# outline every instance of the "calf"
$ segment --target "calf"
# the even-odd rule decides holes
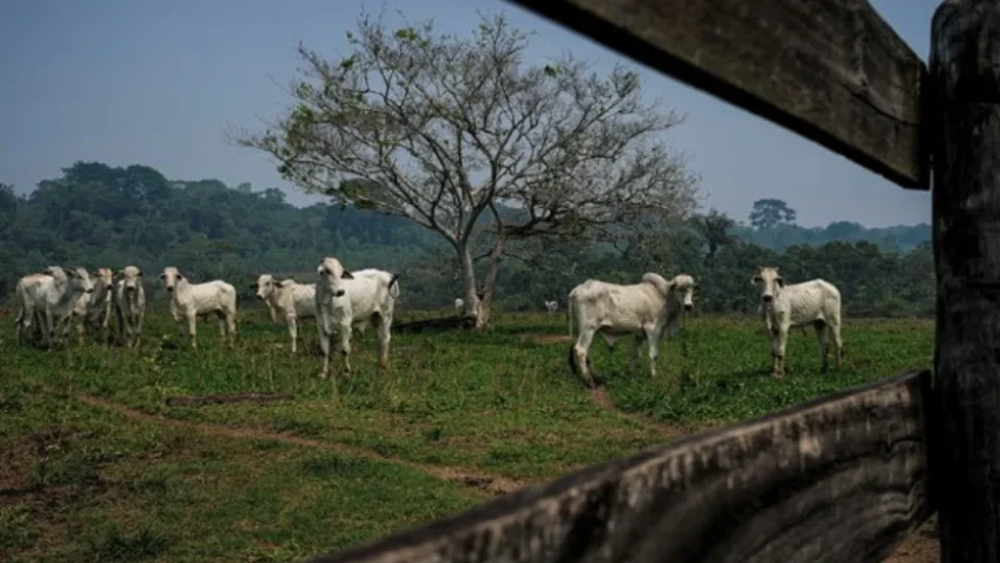
[[[841,295],[836,287],[821,278],[786,286],[777,267],[759,267],[751,282],[761,287],[761,316],[770,341],[772,360],[772,377],[783,377],[785,370],[785,355],[788,332],[791,327],[814,325],[820,346],[821,368],[824,372],[828,369],[828,346],[827,333],[831,334],[836,348],[836,358],[838,369],[842,364],[841,314]]]
[[[213,280],[208,282],[193,284],[174,267],[166,267],[160,277],[167,292],[171,294],[170,311],[175,322],[187,321],[187,329],[192,348],[197,348],[196,333],[196,321],[198,317],[207,320],[208,314],[217,314],[219,321],[221,342],[225,345],[228,332],[230,347],[235,343],[236,323],[236,291],[232,285],[222,280]]]
[[[343,359],[343,370],[350,375],[351,369],[349,358],[351,333],[354,328],[360,329],[365,325],[375,325],[378,329],[380,369],[388,369],[388,349],[391,336],[390,329],[393,317],[395,301],[391,292],[397,276],[392,276],[388,282],[380,276],[355,276],[345,269],[335,257],[325,257],[317,267],[318,279],[315,294],[316,317],[323,356],[323,367],[319,377],[326,379],[329,375],[330,340],[333,333],[340,333],[340,349]]]
[[[298,284],[293,279],[275,280],[271,274],[264,274],[259,276],[257,281],[250,287],[256,290],[256,296],[265,303],[270,312],[272,320],[279,323],[283,322],[287,325],[291,343],[291,351],[294,355],[297,351],[297,324],[299,319],[316,318],[316,303],[315,298],[316,284]]]
[[[588,353],[595,333],[600,333],[611,347],[620,336],[636,334],[631,355],[633,367],[638,356],[638,349],[644,337],[648,346],[650,376],[655,377],[659,342],[664,334],[671,336],[681,329],[682,311],[693,310],[693,294],[696,284],[691,276],[682,273],[669,281],[655,273],[646,273],[639,284],[621,285],[595,280],[587,280],[573,289],[568,296],[568,310],[570,337],[577,328],[578,337],[575,344],[570,348],[568,361],[571,370],[580,372],[588,386],[593,387],[602,383],[601,378],[592,372]]]
[[[142,281],[143,273],[139,268],[129,265],[117,273],[118,278],[115,285],[114,297],[115,309],[118,322],[117,340],[119,345],[124,345],[128,347],[137,347],[140,343],[146,304],[144,289]]]
[[[61,326],[66,326],[64,333],[68,331],[68,323],[82,295],[94,293],[93,282],[85,269],[78,267],[65,270],[57,265],[46,268],[42,273],[28,275],[21,278],[16,285],[16,294],[21,307],[15,322],[15,338],[19,343],[22,332],[31,331],[35,322],[39,324],[46,344],[51,347]]]
[[[556,311],[558,307],[558,305],[557,301],[553,300],[554,301],[544,301],[544,305],[547,310],[551,313]]]

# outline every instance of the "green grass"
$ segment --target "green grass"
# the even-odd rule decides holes
[[[595,366],[605,377],[612,408],[602,407],[566,368],[568,342],[551,340],[567,331],[564,314],[501,314],[490,333],[394,334],[388,374],[377,373],[375,333],[370,330],[353,341],[353,377],[332,382],[315,379],[320,367],[314,324],[302,323],[300,354],[290,357],[285,327],[273,325],[261,310],[241,313],[237,349],[220,349],[216,323],[200,323],[199,351],[188,350],[166,314],[149,315],[139,351],[93,346],[48,351],[13,345],[10,331],[0,335],[0,492],[0,561],[129,560],[192,561],[215,560],[295,560],[370,540],[468,508],[492,496],[486,490],[441,476],[466,472],[528,483],[642,450],[685,431],[759,415],[834,391],[932,364],[933,323],[925,320],[848,320],[844,330],[846,365],[821,374],[815,335],[793,332],[789,340],[786,379],[772,380],[767,340],[755,319],[691,318],[678,336],[661,344],[657,380],[646,375],[644,352],[638,370],[629,370],[627,340],[612,353],[600,338],[592,348]],[[264,405],[164,406],[166,396],[243,391],[291,392],[296,400]],[[88,395],[166,419],[167,423],[123,414],[79,400]],[[434,315],[423,312],[401,315],[397,322]],[[12,319],[2,316],[0,326],[10,327]]]

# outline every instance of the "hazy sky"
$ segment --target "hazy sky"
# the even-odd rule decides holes
[[[158,169],[170,179],[217,178],[232,186],[250,181],[256,190],[279,185],[297,205],[316,201],[282,180],[266,155],[227,144],[223,131],[228,124],[260,128],[261,118],[273,118],[291,100],[283,89],[297,73],[296,41],[334,57],[348,55],[344,32],[353,28],[361,7],[377,14],[384,4],[389,23],[398,21],[396,11],[403,11],[411,22],[432,18],[440,29],[466,34],[479,22],[477,11],[506,11],[513,26],[536,31],[528,56],[539,61],[568,49],[606,69],[619,59],[638,68],[644,79],[644,91],[689,117],[667,137],[674,148],[689,154],[691,167],[701,175],[705,203],[745,221],[754,199],[777,196],[798,210],[798,222],[805,226],[823,225],[835,220],[852,220],[871,227],[930,221],[930,193],[904,190],[815,144],[627,59],[604,47],[503,0],[174,0],[166,3],[149,0],[0,0],[0,179],[25,193],[77,160],[100,161],[117,166],[144,164]],[[939,0],[872,0],[873,5],[922,59],[927,60],[931,16]]]

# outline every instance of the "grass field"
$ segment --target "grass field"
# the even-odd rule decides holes
[[[180,345],[173,323],[161,312],[148,316],[141,350],[89,346],[49,351],[13,345],[11,316],[0,319],[0,561],[209,560],[290,561],[357,544],[467,508],[499,494],[588,465],[637,452],[687,432],[758,415],[814,397],[933,363],[933,322],[922,320],[846,320],[844,369],[821,375],[815,335],[794,331],[789,340],[786,379],[772,380],[767,340],[754,319],[689,318],[680,335],[661,344],[656,381],[645,375],[645,354],[637,371],[629,371],[627,342],[612,353],[601,339],[593,347],[594,365],[607,379],[606,391],[590,392],[568,372],[565,314],[500,314],[491,333],[394,334],[388,374],[377,373],[374,330],[354,341],[353,378],[334,383],[315,379],[320,367],[314,324],[306,322],[299,356],[289,357],[286,328],[272,324],[263,311],[241,312],[237,349],[220,349],[216,323],[199,323],[199,351]],[[192,407],[166,407],[165,397],[242,391],[289,392],[296,399],[264,405],[246,403]],[[403,312],[397,322],[416,318]]]

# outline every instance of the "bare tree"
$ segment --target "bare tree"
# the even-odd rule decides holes
[[[478,329],[488,325],[498,269],[514,241],[543,236],[599,237],[604,227],[627,225],[637,214],[654,212],[683,221],[694,204],[698,179],[686,171],[681,158],[668,150],[658,135],[682,122],[680,115],[657,113],[655,104],[643,104],[638,74],[617,65],[607,78],[591,72],[587,64],[568,56],[544,65],[528,66],[523,60],[528,35],[510,27],[503,16],[484,17],[469,39],[436,33],[430,22],[389,32],[380,19],[361,14],[356,33],[347,34],[354,53],[335,63],[300,45],[298,52],[307,65],[291,90],[296,102],[273,127],[261,134],[241,134],[236,143],[268,152],[280,161],[279,172],[302,188],[383,213],[407,217],[444,237],[453,247],[461,270],[466,313],[476,316]],[[477,281],[476,261],[482,259],[486,265]]]

